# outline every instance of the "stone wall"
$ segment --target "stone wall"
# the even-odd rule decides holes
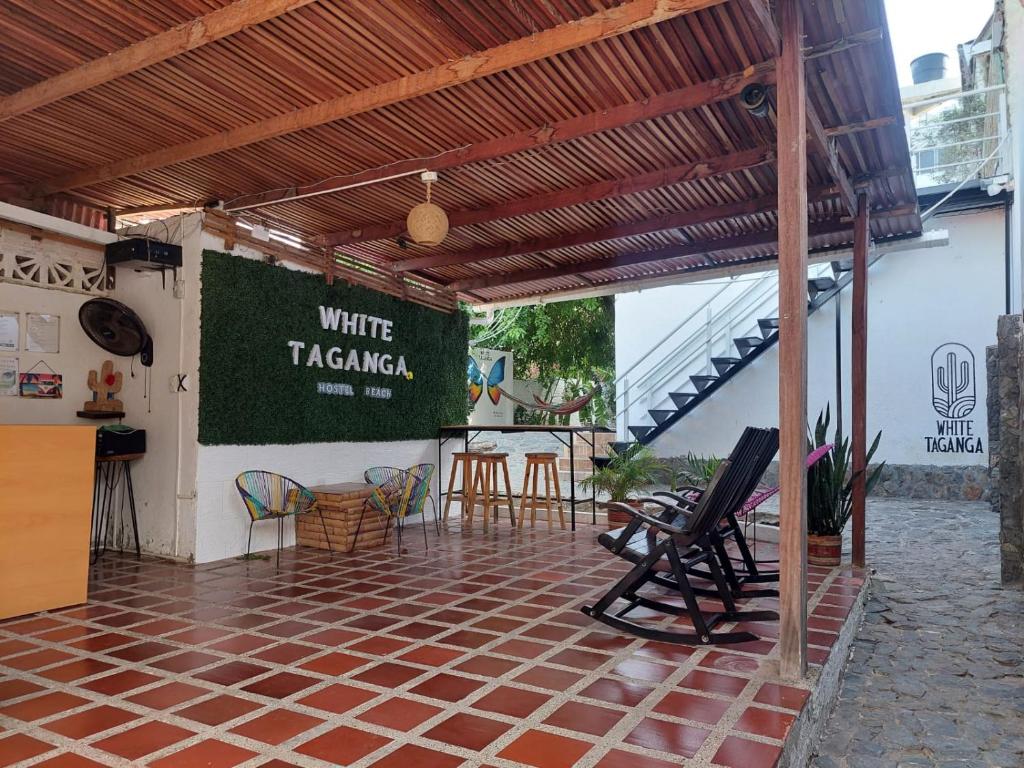
[[[988,499],[991,489],[988,468],[982,465],[939,466],[935,465],[887,464],[871,495],[875,497],[975,501]],[[777,485],[778,471],[777,462],[773,462],[766,471],[763,482],[770,485]],[[685,458],[677,457],[667,461],[675,470],[680,471],[686,466]]]
[[[1004,584],[1012,584],[1024,587],[1024,454],[1024,431],[1021,424],[1024,399],[1024,318],[1018,314],[999,317],[997,328],[997,344],[988,351],[990,381],[988,401],[989,420],[990,463],[994,471],[995,483],[993,505],[1000,517],[1001,578]]]

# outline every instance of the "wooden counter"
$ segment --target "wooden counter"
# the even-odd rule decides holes
[[[0,619],[82,603],[87,599],[90,534],[96,443],[95,426],[0,425],[0,546]]]
[[[351,551],[353,541],[365,500],[369,497],[374,486],[362,483],[339,483],[312,487],[309,489],[317,499],[318,508],[322,511],[332,546],[336,552]],[[316,511],[299,516],[296,520],[296,540],[299,545],[327,549],[327,543],[319,515]],[[373,509],[368,509],[364,517],[355,549],[369,549],[383,546],[385,528],[381,519]]]

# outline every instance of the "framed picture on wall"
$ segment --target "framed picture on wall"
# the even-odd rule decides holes
[[[26,350],[31,352],[50,353],[59,353],[60,326],[60,315],[27,313],[26,318]]]
[[[51,399],[62,399],[62,375],[54,372],[45,362],[41,361],[27,371],[19,375],[19,393],[22,398]],[[47,371],[34,371],[41,366],[45,367]]]
[[[0,396],[17,396],[19,392],[18,357],[0,357]]]
[[[0,351],[17,351],[19,344],[19,313],[0,310]]]

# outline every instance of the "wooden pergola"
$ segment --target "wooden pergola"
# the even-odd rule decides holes
[[[853,336],[854,563],[863,565],[867,256],[870,242],[919,235],[921,227],[882,0],[468,0],[456,3],[317,0],[136,0],[130,6],[83,0],[70,7],[13,0],[0,9],[0,199],[82,220],[217,204],[211,225],[244,238],[233,222],[261,223],[298,236],[308,249],[281,249],[324,272],[452,309],[457,300],[480,304],[543,297],[730,268],[777,262],[780,274],[781,656],[784,675],[801,676],[806,668],[806,565],[805,476],[807,253],[854,247]],[[405,214],[424,198],[422,171],[439,172],[432,199],[447,211],[452,229],[439,246],[421,247],[406,238]],[[751,84],[767,88],[766,108],[758,115],[740,99]]]

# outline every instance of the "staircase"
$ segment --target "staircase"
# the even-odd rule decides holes
[[[662,338],[644,355],[616,379],[617,440],[610,445],[618,453],[635,443],[649,444],[698,407],[779,340],[777,272],[767,272],[745,285],[738,281],[726,282]],[[830,302],[852,279],[850,260],[810,266],[808,283],[808,313],[812,314]]]

